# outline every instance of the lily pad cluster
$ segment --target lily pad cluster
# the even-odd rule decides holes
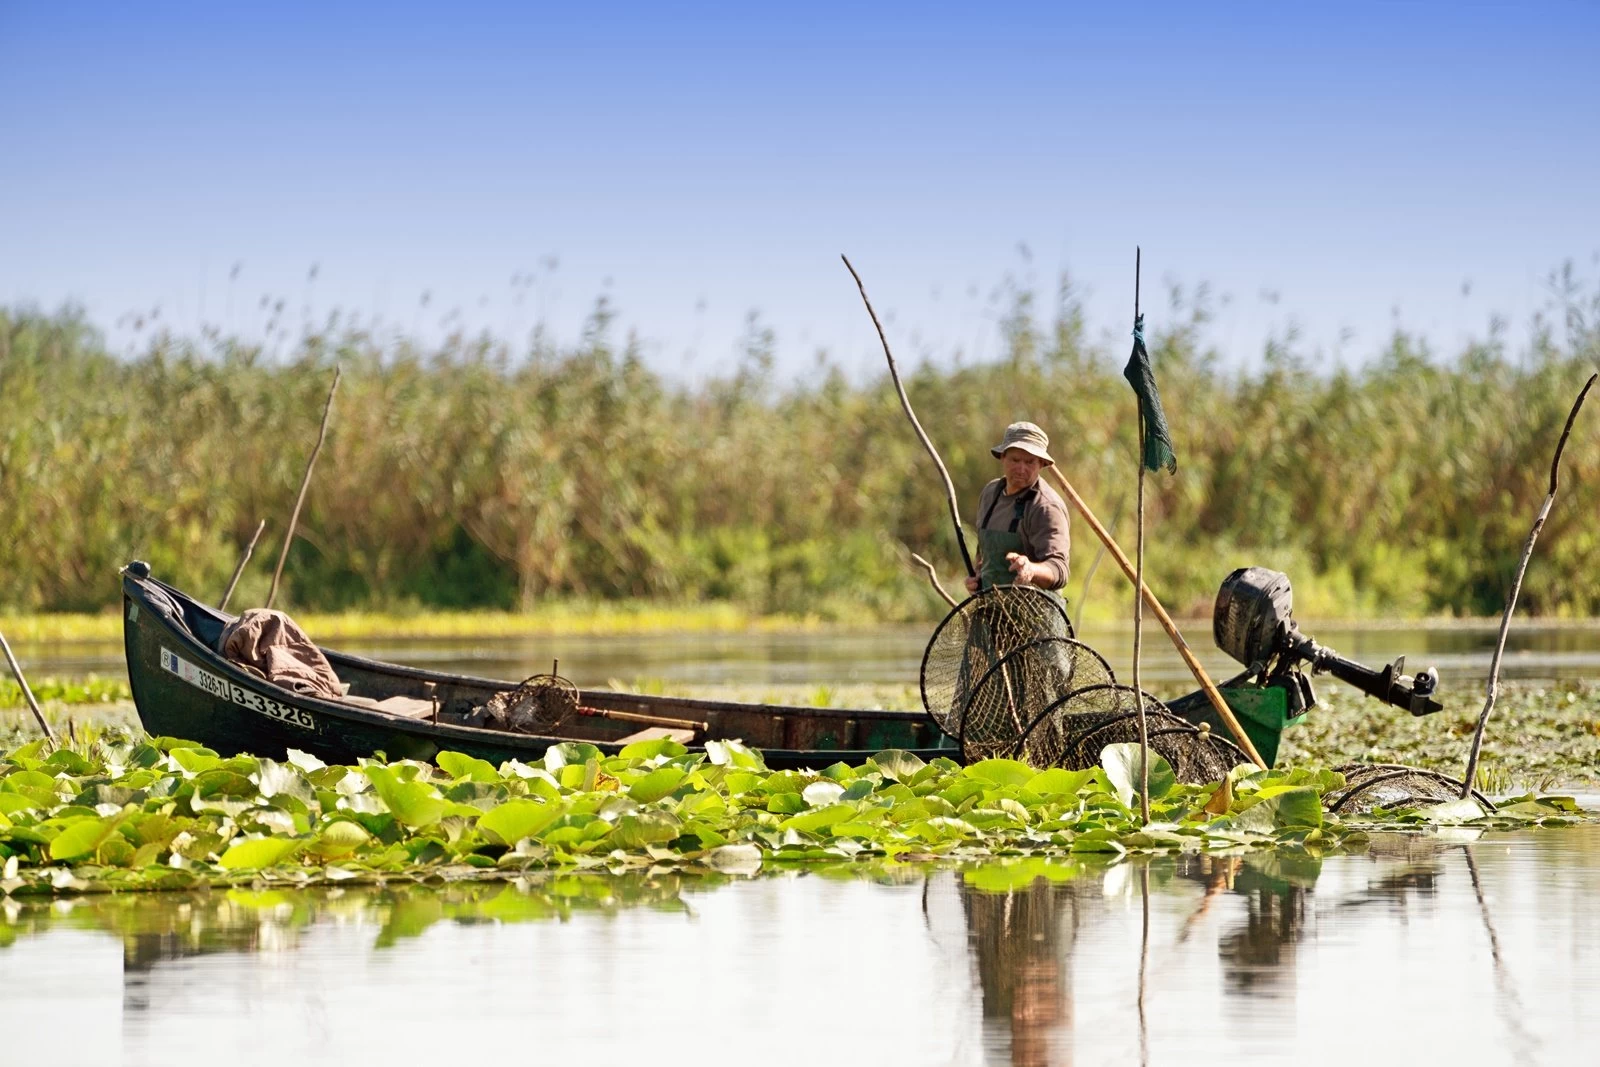
[[[1568,798],[1521,798],[1490,817],[1473,802],[1341,820],[1325,814],[1321,796],[1345,784],[1333,771],[1235,769],[1223,782],[1203,786],[1179,784],[1159,756],[1151,764],[1152,823],[1140,825],[1134,791],[1140,756],[1137,745],[1108,745],[1098,768],[1041,771],[1011,760],[988,760],[965,767],[945,758],[929,763],[898,749],[879,753],[859,766],[836,764],[813,772],[769,771],[758,752],[735,741],[713,741],[694,753],[668,738],[635,743],[610,758],[583,742],[553,745],[540,765],[488,762],[459,752],[441,752],[434,763],[366,759],[348,767],[290,750],[287,760],[222,755],[193,743],[164,738],[107,740],[58,747],[39,741],[0,756],[0,894],[193,887],[202,884],[368,882],[506,877],[538,869],[669,869],[692,865],[729,873],[754,873],[766,865],[847,861],[1288,848],[1317,852],[1347,847],[1374,824],[1470,823],[1492,825],[1574,821],[1581,814]]]

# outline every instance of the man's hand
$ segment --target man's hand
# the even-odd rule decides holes
[[[1006,561],[1009,569],[1015,576],[1014,580],[1016,584],[1035,585],[1035,578],[1041,576],[1043,569],[1021,553],[1012,552],[1006,554]]]
[[[980,579],[975,576],[970,576],[965,579],[965,585],[966,589],[969,594],[976,594],[979,590],[980,584]]]

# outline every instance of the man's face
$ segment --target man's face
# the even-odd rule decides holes
[[[1030,487],[1037,481],[1045,463],[1042,459],[1022,449],[1013,447],[1003,452],[1002,461],[1007,494],[1012,495]]]

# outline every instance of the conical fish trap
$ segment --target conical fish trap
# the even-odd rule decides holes
[[[579,690],[571,681],[555,673],[532,675],[514,688],[496,693],[482,706],[490,725],[495,728],[526,733],[543,733],[557,728],[576,711],[579,705]]]
[[[1346,815],[1367,813],[1376,808],[1394,809],[1424,807],[1454,801],[1462,797],[1463,782],[1437,772],[1393,764],[1357,764],[1343,765],[1335,770],[1345,778],[1345,787],[1324,795],[1324,806],[1332,813]],[[1470,795],[1481,804],[1486,812],[1494,812],[1494,804],[1474,789]]]
[[[1106,659],[1089,646],[1068,637],[1045,637],[1026,642],[993,664],[973,685],[956,726],[964,757],[970,762],[993,757],[1014,755],[1029,726],[1047,709],[1067,693],[1086,686],[1100,686],[1115,681]]]
[[[1061,697],[1033,722],[1015,751],[1018,757],[1037,767],[1058,766],[1072,771],[1098,766],[1102,750],[1109,744],[1139,741],[1138,704],[1133,687],[1113,683],[1077,688]],[[1199,784],[1221,780],[1235,765],[1250,761],[1236,745],[1172,713],[1161,701],[1145,692],[1144,699],[1147,738],[1151,750],[1163,757],[1172,767],[1178,781]]]
[[[1026,643],[1045,637],[1074,637],[1064,602],[1054,595],[1030,586],[1001,586],[984,590],[961,603],[938,625],[926,648],[921,667],[921,693],[926,712],[945,734],[958,739],[961,735],[961,718],[974,686],[997,662]]]

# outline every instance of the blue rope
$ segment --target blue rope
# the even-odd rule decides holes
[[[1144,345],[1144,317],[1142,313],[1137,316],[1133,331],[1136,344],[1140,345]]]

